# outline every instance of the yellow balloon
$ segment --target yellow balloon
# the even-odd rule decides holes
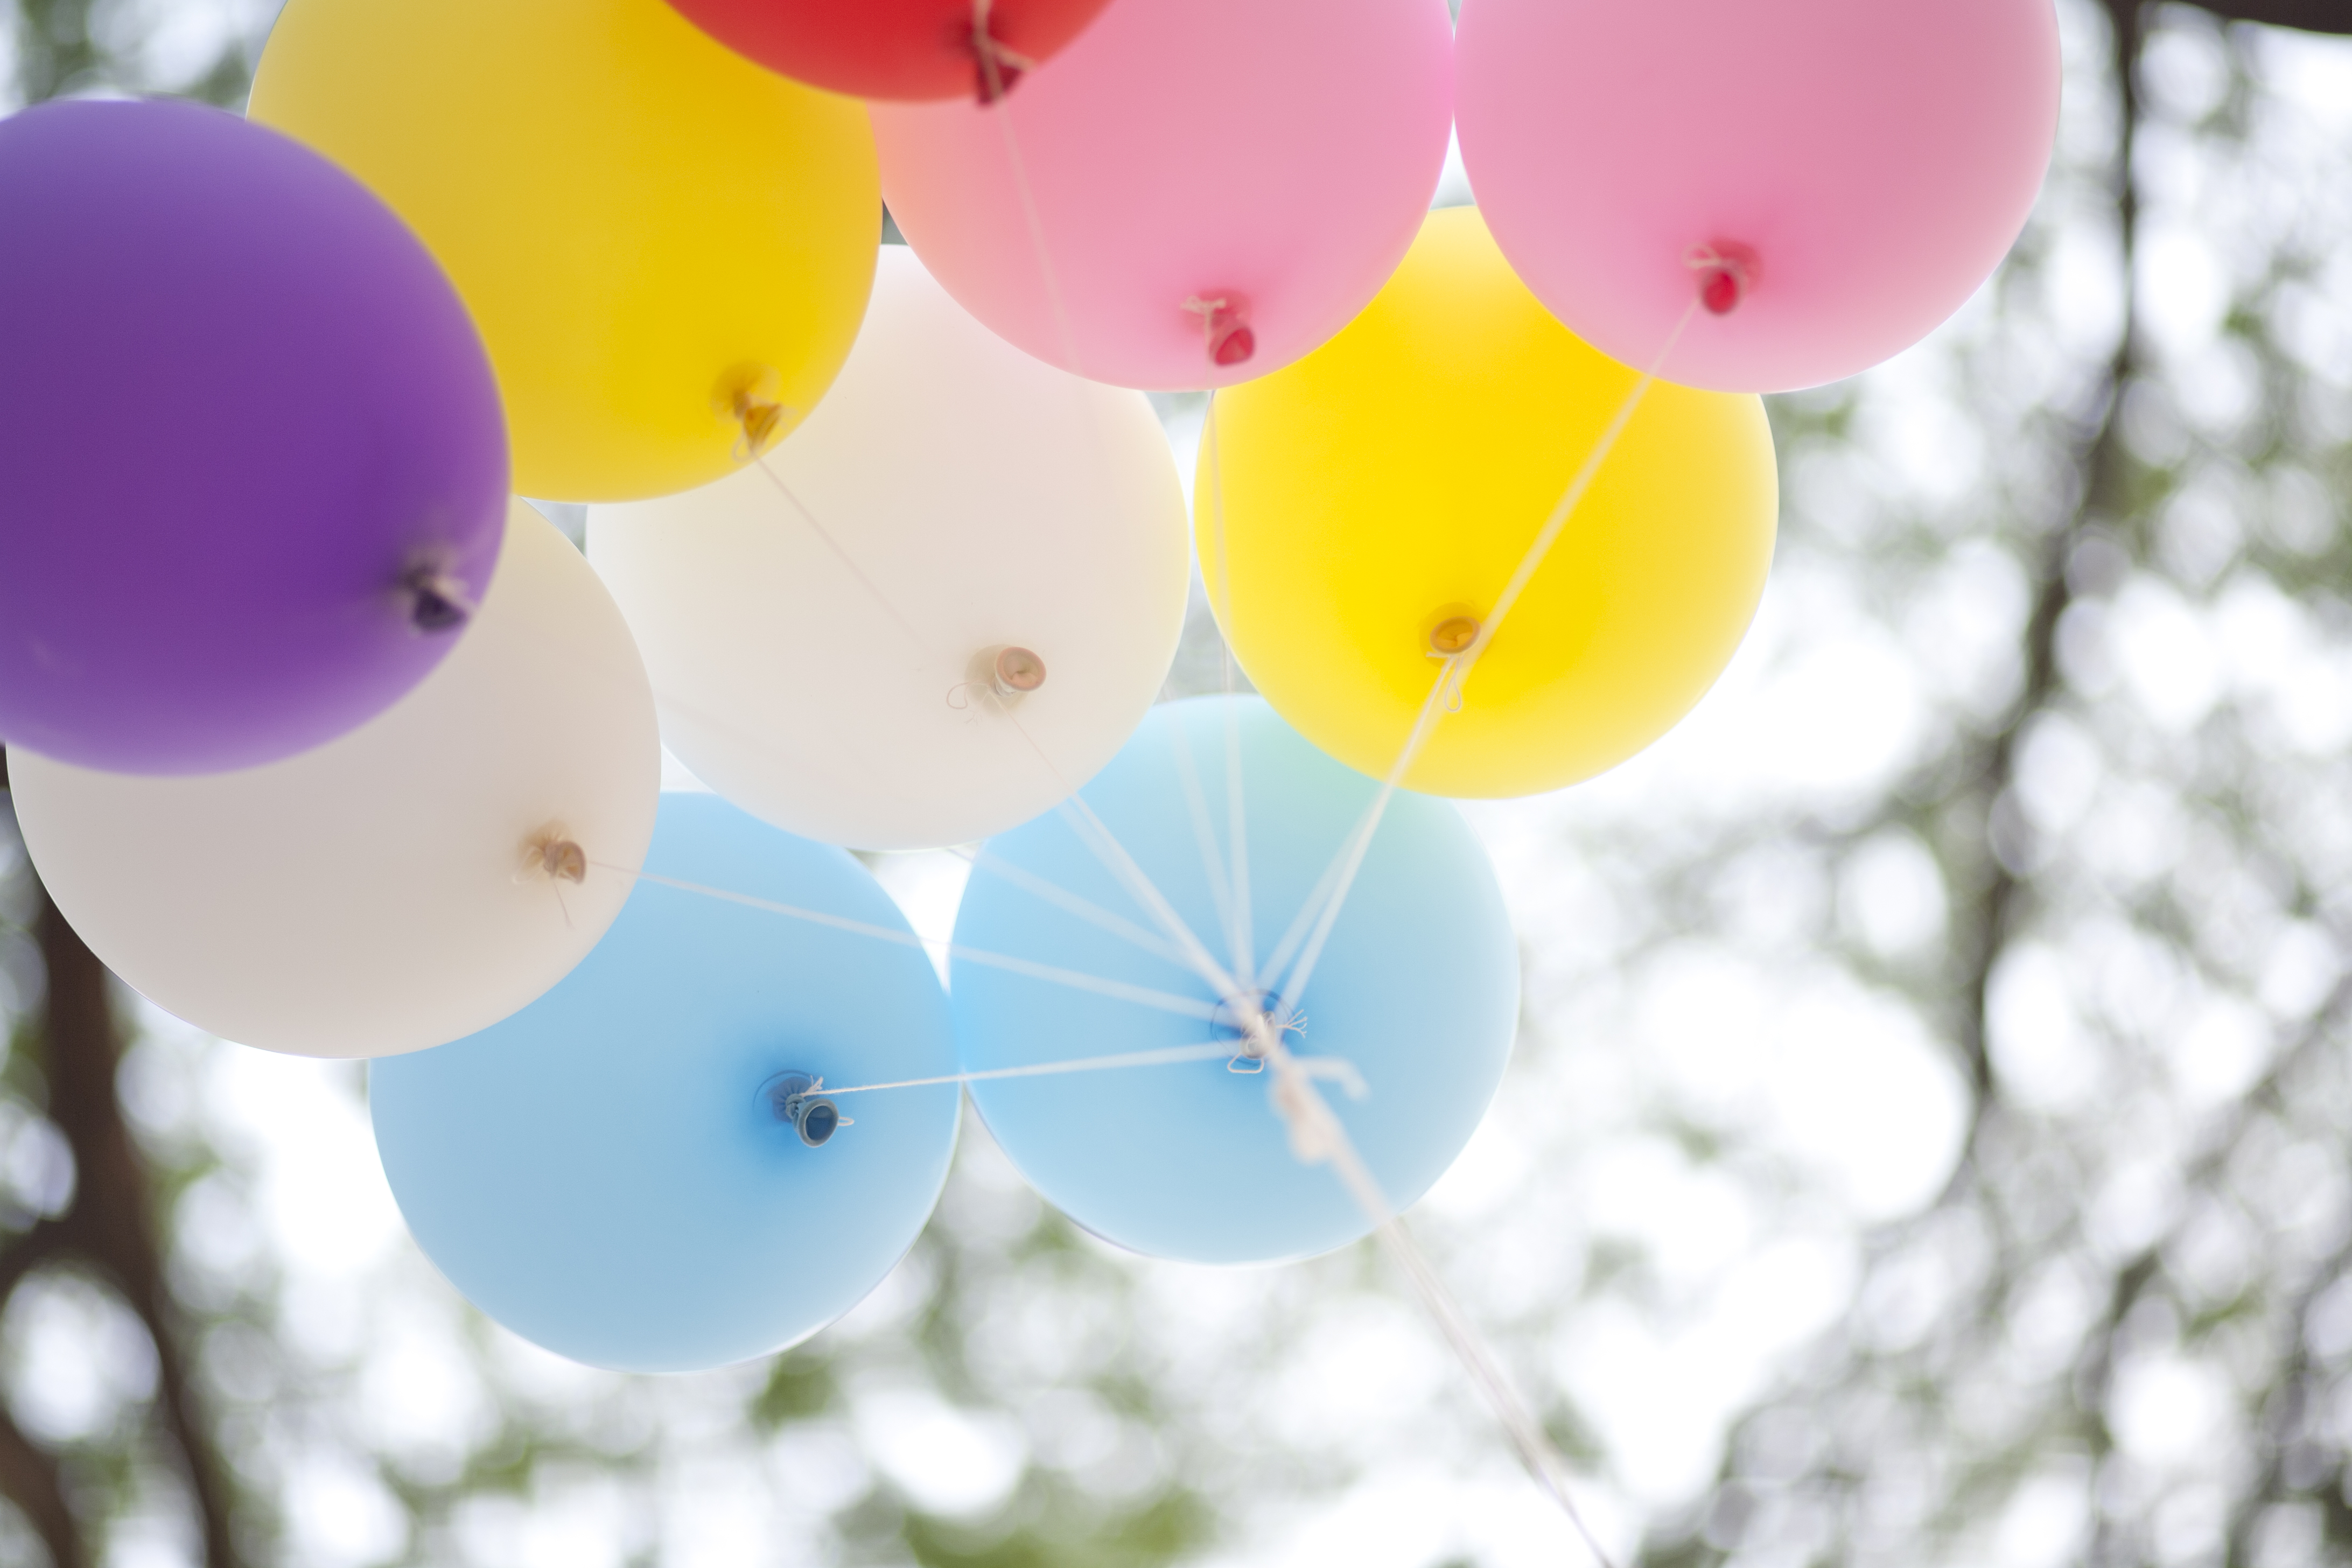
[[[1475,208],[1433,212],[1399,271],[1359,318],[1315,353],[1272,374],[1216,394],[1196,477],[1196,535],[1211,602],[1241,665],[1270,703],[1316,745],[1362,772],[1384,778],[1398,762],[1446,663],[1465,651],[1638,379],[1635,372],[1591,349],[1549,315],[1508,268]],[[1754,616],[1773,548],[1778,502],[1774,449],[1760,399],[1656,384],[1650,387],[1532,577],[1467,668],[1455,711],[1440,710],[1403,784],[1449,796],[1510,796],[1554,789],[1611,768],[1671,729],[1718,677]]]
[[[862,104],[775,77],[713,42],[661,0],[291,0],[277,22],[254,83],[249,113],[330,155],[399,211],[447,270],[484,336],[506,401],[518,491],[562,500],[617,500],[672,493],[716,479],[806,416],[835,377],[862,320],[879,237],[880,201],[871,131]]]

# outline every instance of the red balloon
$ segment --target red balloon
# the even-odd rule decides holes
[[[1044,61],[1075,38],[1109,0],[670,0],[674,7],[708,34],[743,56],[775,71],[823,89],[867,99],[919,100],[973,96],[987,103],[1011,87],[1022,72]]]

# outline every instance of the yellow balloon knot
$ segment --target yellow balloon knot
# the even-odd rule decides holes
[[[740,432],[735,453],[739,460],[748,462],[761,456],[788,432],[794,411],[781,402],[781,376],[772,367],[747,363],[731,369],[719,378],[714,402],[720,412]]]
[[[1437,655],[1449,658],[1465,652],[1475,641],[1481,630],[1481,621],[1471,616],[1457,615],[1440,621],[1429,633],[1430,649]]]

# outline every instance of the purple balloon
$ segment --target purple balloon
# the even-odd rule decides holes
[[[503,536],[509,472],[502,409],[488,359],[463,305],[430,255],[388,207],[328,161],[277,132],[207,107],[161,101],[50,103],[0,121],[0,739],[67,762],[131,773],[210,773],[273,761],[321,744],[382,711],[422,679],[451,648],[487,586]]]

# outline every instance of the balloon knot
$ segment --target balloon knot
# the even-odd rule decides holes
[[[583,885],[590,866],[584,850],[562,824],[548,824],[527,840],[524,850],[524,875]]]
[[[998,697],[1010,697],[1034,692],[1042,687],[1047,678],[1045,663],[1039,656],[1025,647],[1006,647],[998,650],[992,661],[992,682]]]
[[[1482,628],[1481,621],[1466,615],[1455,615],[1441,620],[1429,633],[1430,652],[1439,657],[1449,658],[1466,652],[1476,640]]]
[[[1000,708],[1009,709],[1045,685],[1048,670],[1041,656],[1027,648],[1006,644],[978,650],[968,664],[965,679],[948,690],[947,705],[961,711],[969,708],[971,696],[975,693],[994,700]]]
[[[1222,368],[1246,363],[1255,354],[1255,334],[1247,321],[1248,301],[1239,295],[1230,294],[1214,298],[1189,297],[1181,308],[1200,317],[1211,363]]]
[[[797,411],[781,403],[782,376],[772,367],[748,363],[732,368],[721,376],[714,391],[713,403],[721,416],[733,425],[739,433],[733,454],[739,462],[750,462],[761,457],[787,433]]]
[[[992,0],[973,0],[972,20],[967,45],[975,60],[976,100],[982,107],[997,104],[1010,92],[1026,71],[1035,68],[1037,61],[1010,48],[994,36],[992,26]]]
[[[854,1125],[853,1119],[842,1114],[835,1101],[824,1094],[823,1078],[794,1070],[777,1075],[762,1085],[761,1091],[775,1119],[791,1126],[806,1147],[822,1147],[840,1128]]]
[[[1731,314],[1741,305],[1756,285],[1757,259],[1752,249],[1733,242],[1720,241],[1693,247],[1685,258],[1686,267],[1696,276],[1699,301],[1709,313],[1720,317]]]
[[[415,563],[402,577],[401,589],[407,605],[407,618],[415,633],[436,634],[460,628],[478,608],[466,583],[445,565],[430,560]]]

